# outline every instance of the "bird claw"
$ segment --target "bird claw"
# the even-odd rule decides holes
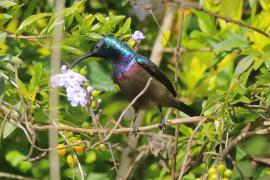
[[[164,118],[162,117],[160,121],[159,126],[160,130],[164,131],[163,130],[166,128],[166,122]]]
[[[133,121],[131,128],[132,126],[132,132],[135,136],[136,137],[139,131],[139,130],[135,123]]]

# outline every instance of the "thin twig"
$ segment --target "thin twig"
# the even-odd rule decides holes
[[[26,161],[32,162],[40,159],[46,156],[48,152],[46,151],[44,152],[43,152],[39,155],[31,158]]]
[[[167,42],[171,48],[173,47],[169,40],[168,39],[165,34],[165,32],[163,32],[163,30],[160,25],[157,19],[156,18],[154,13],[152,9],[149,10],[149,11],[153,18],[158,27],[164,38]]]
[[[181,12],[180,21],[179,33],[178,34],[177,43],[174,55],[175,55],[175,69],[174,82],[177,94],[177,98],[178,97],[179,87],[178,81],[179,69],[179,65],[181,61],[181,53],[180,48],[182,37],[183,29],[183,25],[185,14],[184,15],[185,9],[180,5]],[[172,173],[171,171],[172,179],[175,179],[176,167],[176,160],[178,149],[179,128],[179,125],[176,125],[175,132],[175,138],[173,152]],[[179,112],[176,112],[176,117],[179,118],[180,116]]]
[[[24,180],[35,180],[32,178],[23,176],[9,173],[4,172],[0,172],[0,177],[11,179]]]
[[[187,164],[187,163],[190,159],[191,151],[192,142],[194,138],[195,134],[198,130],[200,127],[206,120],[205,119],[201,121],[200,121],[192,133],[189,139],[187,146],[186,155],[185,155],[183,163],[181,168],[180,175],[179,174],[178,180],[181,180],[184,174]]]
[[[99,120],[99,116],[94,113],[93,109],[86,108],[90,116],[91,116],[94,123],[94,125],[98,130],[99,128],[103,131],[99,133],[98,134],[98,135],[101,141],[98,142],[104,142],[104,138],[106,138],[106,134],[105,134],[103,126],[100,124]],[[112,150],[111,144],[108,142],[106,143],[109,148],[109,149],[112,159],[114,166],[114,168],[116,172],[116,174],[118,174],[118,170],[117,166]],[[89,148],[86,149],[90,149],[94,147],[93,146]]]
[[[260,129],[252,131],[244,132],[240,132],[242,133],[235,138],[229,141],[228,146],[225,148],[219,153],[219,157],[221,158],[225,158],[231,151],[233,147],[241,141],[246,138],[254,135],[259,135],[270,134],[270,127],[262,129]]]
[[[136,104],[136,102],[147,90],[151,83],[152,79],[153,78],[149,78],[149,80],[148,80],[146,85],[142,90],[131,102],[124,110],[121,114],[112,130],[110,131],[105,140],[106,142],[109,139],[116,129],[121,122],[123,117],[126,113],[130,107],[132,107],[135,102]]]

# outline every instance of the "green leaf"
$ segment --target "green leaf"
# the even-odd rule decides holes
[[[243,37],[239,35],[234,35],[231,33],[228,35],[231,36],[227,39],[223,41],[222,41],[214,46],[213,45],[214,50],[216,53],[220,53],[224,51],[230,51],[235,48],[244,48],[249,47],[248,41]]]
[[[98,89],[108,91],[113,91],[115,86],[113,82],[109,73],[108,72],[108,68],[106,71],[106,67],[102,66],[101,64],[96,61],[95,61],[88,63],[89,71],[90,69],[89,79],[90,79],[93,86]]]
[[[266,45],[263,49],[263,58],[262,58],[267,68],[270,69],[270,44]]]
[[[187,173],[189,174],[183,176],[182,180],[194,180],[195,179],[195,175],[191,172]]]
[[[235,75],[238,76],[240,75],[249,69],[254,62],[254,58],[251,56],[247,56],[245,57],[240,61],[236,67],[235,71]]]
[[[130,28],[131,24],[131,18],[128,18],[125,22],[121,29],[121,33],[123,34],[127,32]]]
[[[198,23],[201,30],[206,33],[213,35],[215,32],[215,24],[213,18],[207,14],[202,12],[196,11],[194,11],[194,13],[197,17],[198,19]]]
[[[5,156],[6,161],[7,161],[14,167],[18,166],[20,163],[25,157],[25,156],[18,151],[16,150],[10,150],[12,151],[8,151],[8,152]]]
[[[0,13],[0,21],[3,20],[5,20],[13,18],[14,17],[8,14]]]
[[[165,31],[163,36],[162,37],[162,46],[165,47],[166,47],[167,44],[171,34],[172,33],[168,30],[169,31]]]
[[[243,149],[238,146],[237,146],[235,151],[233,152],[232,156],[234,160],[239,161],[243,159],[247,156],[247,154]]]
[[[19,79],[18,78],[18,83],[20,91],[21,92],[24,99],[29,100],[29,94],[26,87],[23,82]]]
[[[243,4],[243,0],[224,0],[223,2],[222,0],[222,5],[219,13],[222,15],[229,17],[230,17],[237,20],[241,19],[242,13]]]
[[[62,49],[69,53],[75,54],[75,55],[79,56],[83,54],[84,52],[73,46],[69,46],[65,45],[66,46],[61,46]]]
[[[73,21],[74,17],[74,16],[75,15],[71,14],[67,16],[65,16],[65,29],[68,29],[71,25]]]
[[[89,180],[109,180],[110,179],[107,175],[106,173],[100,173],[90,172],[86,179]]]
[[[126,19],[125,23],[123,25],[118,31],[115,35],[116,36],[118,36],[127,32],[128,32],[128,31],[130,28],[131,22],[131,18],[127,18],[129,19]]]
[[[3,129],[1,129],[0,134],[2,135],[3,139],[7,138],[12,132],[15,132],[13,131],[17,128],[15,126],[8,122],[3,122],[5,123],[3,127]]]
[[[25,157],[25,156],[18,151],[16,150],[11,150],[10,152],[9,150],[5,157],[6,161],[7,161],[14,167],[18,169],[22,172],[25,173],[32,169],[32,164],[30,162],[24,161]]]
[[[80,26],[83,22],[83,18],[80,14],[76,13],[74,15],[76,20]]]
[[[179,127],[179,131],[184,135],[189,137],[192,133],[193,132],[192,128],[189,127],[185,125],[181,124]]]
[[[96,18],[96,15],[93,15],[91,14],[85,17],[83,23],[81,27],[81,32],[84,33],[89,32],[91,28],[92,23],[93,23]]]
[[[7,33],[0,33],[0,43],[3,43],[5,40],[6,39]]]
[[[105,19],[107,20],[106,21],[104,25],[99,29],[99,33],[106,34],[111,34],[119,23],[126,17],[124,16],[116,16],[110,15],[110,17]]]
[[[5,91],[5,85],[4,78],[0,76],[0,96],[2,96],[2,95]]]
[[[95,40],[94,41],[98,40],[104,36],[99,35],[101,34],[93,33],[85,33],[87,34],[87,38],[91,40]]]
[[[40,85],[40,83],[43,71],[43,67],[41,63],[37,63],[36,65],[35,63],[34,71],[32,75],[32,77],[30,81],[29,88],[28,93],[29,91],[30,99],[33,101],[35,101],[37,92],[38,92]]]
[[[38,14],[30,16],[21,23],[17,31],[17,33],[23,30],[25,29],[23,28],[25,28],[38,20],[42,18],[47,17],[53,15],[50,13],[41,13],[39,14]]]
[[[8,8],[14,6],[15,6],[18,4],[9,0],[1,0],[0,3],[0,7],[3,8]]]
[[[96,156],[97,156],[95,152],[94,151],[90,151],[86,153],[86,157],[85,162],[90,164],[91,163],[95,162],[97,158]]]
[[[250,99],[247,97],[241,94],[236,94],[236,96],[235,94],[230,102],[230,105],[233,105],[239,103],[250,103]]]
[[[242,108],[234,108],[235,113],[232,116],[232,114],[230,115],[233,122],[238,123],[242,123],[246,121],[250,122],[255,121],[258,117],[258,115],[253,112],[250,111]]]
[[[102,14],[98,13],[96,17],[99,22],[106,23],[106,19],[105,18]]]

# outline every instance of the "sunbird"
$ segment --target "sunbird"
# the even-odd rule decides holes
[[[135,134],[139,131],[135,123],[138,115],[139,110],[146,109],[150,109],[155,107],[159,109],[161,116],[160,124],[160,128],[165,127],[165,121],[164,117],[162,113],[162,107],[173,107],[179,110],[183,111],[189,115],[194,114],[194,111],[188,106],[177,99],[177,93],[171,82],[169,80],[160,69],[160,68],[149,59],[139,54],[133,50],[126,44],[122,42],[113,36],[107,36],[100,39],[94,46],[92,50],[86,53],[80,57],[72,64],[72,68],[77,64],[83,60],[89,57],[97,57],[110,60],[112,64],[112,69],[113,71],[112,76],[114,81],[120,88],[124,94],[130,102],[146,87],[146,85],[150,78],[152,78],[150,84],[144,94],[141,95],[133,105],[135,116],[131,126]]]

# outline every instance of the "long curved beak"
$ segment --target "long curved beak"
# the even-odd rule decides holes
[[[94,53],[91,51],[89,52],[88,52],[81,56],[77,59],[76,59],[72,65],[71,64],[71,69],[74,68],[75,64],[76,65],[83,60],[89,57],[92,57],[90,56]]]

